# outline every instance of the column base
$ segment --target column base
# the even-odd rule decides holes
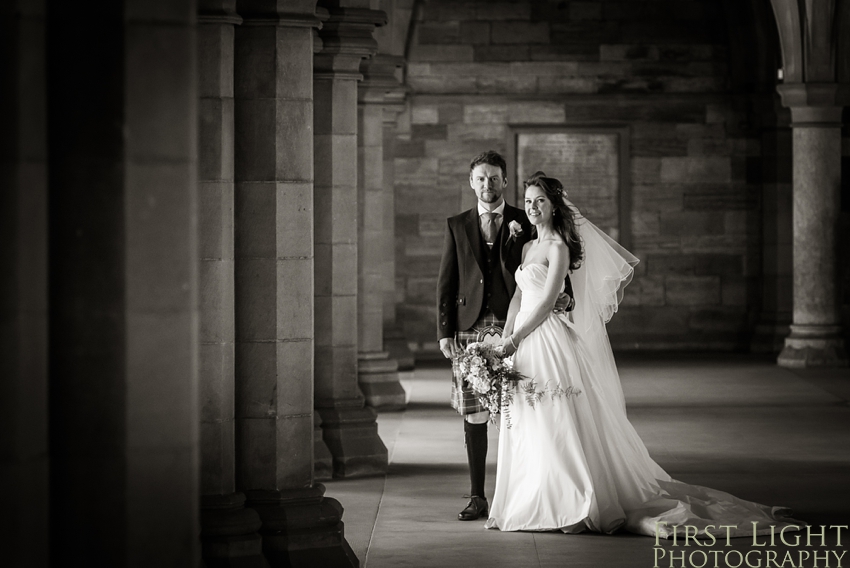
[[[223,495],[203,495],[201,499],[201,534],[202,556],[206,568],[269,568],[269,564],[263,554],[262,545],[262,537],[257,532],[261,527],[261,521],[256,511],[244,507],[245,497],[241,492]]]
[[[347,478],[372,475],[381,475],[387,472],[388,464],[388,450],[378,435],[375,410],[369,407],[355,407],[353,405],[349,407],[339,405],[333,408],[316,408],[322,419],[323,439],[333,457],[333,478]],[[354,401],[361,405],[363,401]]]
[[[785,339],[785,345],[777,360],[778,365],[791,368],[822,367],[843,367],[848,365],[848,359],[841,328],[840,326],[818,325],[799,325],[791,324],[791,334]]]
[[[390,358],[397,360],[399,371],[412,371],[415,366],[415,358],[409,346],[407,339],[401,330],[393,327],[384,329],[384,348],[389,354]]]
[[[770,353],[779,354],[783,349],[785,343],[785,339],[790,333],[790,323],[766,322],[756,324],[750,344],[750,351],[753,353]]]
[[[325,487],[319,483],[310,488],[288,491],[247,491],[248,505],[258,513],[262,523],[263,550],[271,565],[292,568],[304,568],[320,566],[331,568],[359,568],[359,561],[344,537],[343,508],[337,500],[324,497]]]
[[[406,406],[406,393],[399,381],[398,364],[394,359],[390,359],[388,352],[378,352],[374,353],[358,353],[358,383],[365,397],[367,405],[380,410],[403,410]]]
[[[321,426],[321,418],[317,411],[314,414],[314,479],[319,480],[328,480],[332,478],[333,474],[333,457],[323,439],[323,432]]]

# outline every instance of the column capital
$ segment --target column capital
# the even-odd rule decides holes
[[[360,69],[363,79],[358,86],[358,103],[363,104],[395,105],[403,103],[408,91],[407,87],[400,82],[396,74],[398,69],[403,68],[405,61],[403,57],[384,54],[378,54],[373,57],[361,62]]]
[[[327,9],[318,5],[315,12],[316,18],[320,21],[320,25],[313,30],[313,54],[315,60],[315,55],[321,52],[324,46],[323,42],[319,34],[319,30],[322,28],[329,17],[329,13]]]
[[[360,8],[333,8],[328,10],[329,17],[324,23],[319,34],[322,44],[322,50],[314,56],[314,76],[318,78],[348,78],[358,80],[362,79],[360,72],[361,59],[372,57],[377,51],[378,45],[372,34],[375,28],[387,24],[386,12]]]
[[[783,105],[791,110],[792,116],[792,127],[840,127],[843,108],[850,102],[850,86],[836,83],[784,83],[777,86],[777,91],[780,95]]]
[[[199,0],[198,5],[198,24],[231,24],[238,25],[242,23],[242,18],[236,12],[236,0]]]
[[[269,26],[294,27],[321,28],[321,20],[316,14],[316,0],[298,0],[283,2],[268,0],[239,0],[237,10],[243,21],[243,25],[250,26]],[[200,0],[204,2],[230,4],[233,0]]]
[[[386,126],[393,126],[397,123],[398,117],[405,109],[405,105],[403,100],[397,102],[393,101],[384,105],[383,110],[383,124]]]

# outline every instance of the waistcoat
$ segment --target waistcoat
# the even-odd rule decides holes
[[[501,227],[497,233],[495,244],[491,247],[487,245],[482,235],[481,241],[482,257],[485,261],[484,284],[484,294],[481,312],[479,318],[491,310],[501,321],[506,318],[510,300],[502,273],[500,258],[500,249],[501,235],[506,223],[503,222]]]

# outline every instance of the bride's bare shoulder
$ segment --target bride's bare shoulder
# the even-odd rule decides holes
[[[547,257],[550,262],[550,264],[556,261],[564,261],[569,263],[570,254],[569,249],[566,244],[562,239],[558,239],[550,241],[547,253]]]
[[[561,239],[553,239],[548,242],[548,247],[547,254],[569,254],[569,250],[565,242]]]

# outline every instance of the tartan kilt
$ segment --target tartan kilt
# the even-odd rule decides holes
[[[501,335],[504,328],[505,322],[497,318],[492,312],[488,311],[476,321],[471,329],[457,332],[455,338],[460,348],[464,349],[469,343],[478,342],[496,343],[501,341]],[[481,404],[469,385],[463,378],[457,368],[456,360],[453,360],[452,377],[451,405],[460,415],[467,415],[483,411],[487,409]]]

